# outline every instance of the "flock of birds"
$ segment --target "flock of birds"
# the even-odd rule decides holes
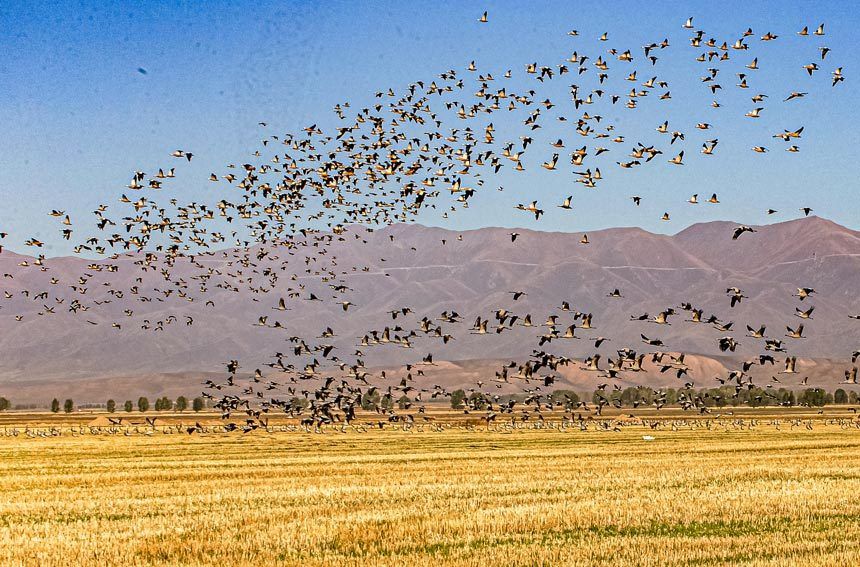
[[[720,331],[714,345],[721,352],[734,352],[738,344],[732,325],[686,301],[653,314],[630,314],[631,324],[642,324],[641,344],[615,347],[612,357],[599,351],[612,339],[592,333],[598,326],[591,313],[578,310],[565,300],[541,316],[515,311],[516,302],[530,290],[512,290],[510,304],[477,316],[471,325],[454,309],[419,314],[409,305],[391,305],[391,326],[366,331],[349,354],[335,348],[337,321],[321,321],[321,332],[295,328],[277,318],[297,302],[332,302],[349,318],[352,275],[370,270],[367,265],[344,266],[332,251],[340,243],[362,244],[375,228],[412,220],[434,209],[444,218],[466,207],[501,170],[522,172],[538,166],[549,172],[566,170],[584,190],[595,190],[613,166],[622,171],[661,164],[677,168],[691,163],[688,142],[700,137],[702,159],[711,159],[727,142],[716,137],[720,120],[758,120],[774,100],[786,107],[803,103],[820,80],[835,88],[845,79],[840,66],[825,72],[832,50],[812,40],[826,37],[824,24],[790,35],[744,31],[737,37],[718,39],[695,27],[691,18],[682,24],[690,57],[701,66],[700,88],[711,97],[711,117],[686,126],[669,119],[654,125],[654,140],[630,140],[619,128],[619,119],[635,120],[640,107],[671,110],[672,87],[659,71],[666,50],[679,49],[665,37],[638,48],[609,47],[614,39],[604,32],[598,41],[609,48],[589,55],[576,48],[564,61],[526,64],[519,75],[526,87],[517,89],[513,70],[481,71],[473,60],[462,71],[448,70],[434,79],[411,82],[401,93],[389,88],[375,93],[375,103],[356,110],[347,101],[334,106],[339,125],[329,132],[312,123],[297,133],[267,133],[247,162],[228,164],[224,172],[212,172],[208,179],[236,195],[213,203],[158,199],[196,154],[178,148],[155,174],[137,170],[119,199],[119,207],[102,203],[94,212],[94,231],[82,238],[71,216],[59,208],[48,213],[60,222],[60,237],[74,243],[74,253],[96,258],[75,281],[63,281],[51,273],[51,261],[37,251],[46,244],[34,236],[23,242],[37,254],[2,276],[10,287],[23,271],[40,273],[41,289],[6,290],[0,302],[24,299],[43,305],[38,315],[48,317],[63,309],[80,316],[83,325],[100,325],[86,314],[108,303],[123,305],[124,318],[110,323],[118,332],[135,323],[147,331],[164,331],[171,325],[194,326],[194,317],[170,315],[155,321],[137,314],[147,303],[198,302],[217,310],[209,291],[251,292],[256,302],[271,302],[251,324],[284,334],[287,347],[273,355],[267,370],[243,369],[239,359],[226,362],[226,378],[206,381],[204,393],[228,420],[240,414],[246,422],[226,429],[268,427],[267,416],[277,412],[299,417],[306,428],[356,424],[363,400],[374,399],[374,409],[386,422],[413,423],[428,402],[452,395],[443,386],[423,387],[418,382],[449,342],[466,333],[489,339],[516,327],[535,329],[535,347],[529,360],[511,362],[472,387],[465,412],[481,410],[488,423],[503,414],[522,418],[560,409],[597,414],[612,404],[612,381],[650,366],[672,374],[692,388],[684,353],[671,352],[657,332],[685,313],[688,324],[710,326]],[[749,372],[753,366],[774,366],[774,377],[799,373],[791,344],[807,337],[804,322],[813,318],[815,290],[800,283],[795,294],[797,323],[774,335],[764,327],[747,325],[747,336],[761,343],[761,355],[718,379],[738,392],[755,387]],[[791,40],[808,42],[808,58],[796,64],[797,90],[767,94],[755,76],[767,62],[761,45]],[[600,378],[598,402],[553,401],[550,395],[560,369],[574,364]],[[396,376],[365,367],[366,351],[395,347],[416,350],[415,359]],[[788,153],[799,153],[804,126],[793,124],[769,136]],[[750,99],[748,113],[723,116],[722,94],[735,89]],[[580,360],[550,350],[578,338],[593,344],[594,352]],[[138,272],[133,285],[120,288],[115,283],[121,256]],[[528,217],[540,221],[547,205],[535,200],[514,205]],[[682,394],[678,401],[684,409],[708,413],[707,399]],[[490,388],[519,384],[523,400],[504,399]],[[728,310],[747,298],[741,288],[726,289]],[[493,118],[502,115],[518,129],[509,135],[497,130]],[[751,238],[756,228],[738,225],[731,238]],[[543,128],[566,130],[564,138],[542,140]],[[573,210],[574,194],[558,198],[557,208]],[[857,367],[845,370],[845,383],[857,384]],[[663,407],[667,393],[654,389],[654,406]],[[762,155],[772,150],[757,140],[751,150]],[[607,290],[607,302],[624,295],[621,289]],[[179,266],[193,270],[194,276],[173,276]],[[520,233],[510,232],[510,245],[516,247]],[[599,246],[583,233],[580,244]],[[407,396],[406,409],[398,409],[395,401]],[[716,193],[701,202],[720,204]],[[634,208],[644,197],[632,195]],[[687,201],[698,205],[698,193]],[[486,12],[478,22],[490,23]],[[568,33],[576,43],[579,31]]]
[[[783,428],[813,430],[817,427],[837,427],[841,430],[860,429],[860,420],[848,417],[772,419],[734,417],[730,414],[700,419],[650,419],[631,415],[627,418],[596,419],[592,417],[564,415],[558,420],[523,420],[512,416],[503,422],[486,419],[482,425],[476,422],[452,422],[440,421],[431,416],[421,416],[422,420],[408,420],[393,424],[386,420],[364,420],[349,424],[342,422],[334,425],[334,430],[344,433],[348,431],[364,432],[389,428],[407,432],[475,431],[483,427],[490,431],[508,432],[527,430],[621,432],[626,427],[646,428],[651,432],[688,430],[695,431],[749,431],[768,426],[780,432]],[[149,437],[159,434],[166,435],[219,434],[241,432],[263,431],[267,433],[322,432],[322,427],[314,426],[313,420],[304,419],[299,423],[285,423],[271,424],[266,420],[261,421],[250,419],[243,424],[233,423],[188,423],[180,422],[161,424],[149,418],[143,423],[125,421],[121,418],[111,418],[108,425],[83,424],[66,426],[45,426],[3,427],[0,437],[15,438],[21,437],[30,438],[101,436]],[[651,435],[643,435],[643,440],[652,441],[656,438]]]

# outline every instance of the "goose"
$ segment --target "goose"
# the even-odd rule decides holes
[[[804,311],[796,307],[795,308],[795,316],[804,319],[812,319],[811,315],[815,308],[814,306],[810,306],[809,310]]]
[[[601,354],[595,354],[590,357],[584,360],[585,366],[580,369],[591,372],[604,372],[599,366],[599,362],[601,358]]]
[[[640,335],[642,342],[651,346],[656,346],[660,347],[665,346],[662,340],[658,339],[652,339],[648,337],[641,333]]]
[[[836,86],[840,82],[844,81],[844,77],[842,73],[842,67],[839,67],[832,72],[832,86]]]
[[[783,371],[779,372],[781,374],[792,374],[796,373],[796,363],[797,359],[793,355],[785,358],[785,367]]]
[[[734,230],[732,238],[733,240],[737,240],[744,232],[749,232],[753,233],[758,231],[750,227],[745,225],[741,225]]]
[[[793,329],[787,325],[786,328],[788,332],[785,336],[790,338],[797,339],[801,339],[806,338],[802,336],[804,327],[802,323],[796,328],[798,329]]]
[[[765,338],[766,326],[762,324],[758,330],[754,329],[747,324],[747,329],[749,333],[747,336],[755,338]]]
[[[650,322],[657,324],[666,325],[672,324],[667,321],[670,315],[674,314],[674,310],[666,310],[668,311],[663,311],[657,314]]]
[[[802,301],[810,296],[816,292],[815,288],[803,287],[801,288],[797,288],[797,293],[792,295],[792,297],[798,297]]]
[[[817,63],[812,63],[802,66],[802,68],[806,70],[808,72],[809,76],[812,76],[815,71],[819,70],[819,67]]]

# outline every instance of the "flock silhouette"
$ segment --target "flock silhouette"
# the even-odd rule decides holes
[[[390,305],[391,325],[356,336],[353,353],[336,349],[331,340],[338,335],[337,319],[320,321],[321,332],[295,328],[281,319],[296,301],[338,304],[341,317],[351,317],[350,277],[370,269],[365,265],[342,265],[331,249],[339,242],[365,242],[367,232],[394,223],[407,223],[433,210],[444,219],[465,207],[502,171],[525,172],[537,167],[569,177],[586,191],[596,190],[605,176],[646,167],[695,167],[695,150],[708,160],[728,144],[745,144],[758,154],[769,154],[779,143],[788,154],[800,153],[804,127],[796,123],[752,141],[716,138],[722,124],[757,119],[779,104],[785,112],[812,99],[810,84],[822,81],[835,88],[845,80],[841,67],[832,66],[824,24],[790,33],[754,33],[751,28],[731,38],[714,38],[688,19],[680,26],[687,36],[683,46],[662,38],[640,47],[610,47],[616,40],[608,31],[598,37],[603,51],[588,54],[575,46],[581,32],[569,31],[572,53],[564,59],[493,72],[471,62],[461,71],[451,69],[429,80],[416,80],[399,92],[390,87],[375,93],[375,103],[355,110],[348,101],[333,106],[339,125],[328,133],[313,123],[294,133],[272,133],[267,122],[258,123],[265,136],[248,161],[241,160],[209,175],[208,181],[219,188],[214,202],[189,202],[160,198],[196,155],[187,149],[175,149],[155,174],[136,170],[116,204],[101,204],[94,212],[93,231],[80,238],[78,224],[61,207],[48,213],[60,223],[60,237],[74,243],[75,254],[96,258],[75,281],[62,281],[51,274],[51,261],[38,251],[46,242],[31,236],[22,243],[36,252],[3,278],[13,280],[25,271],[38,274],[43,285],[0,297],[0,316],[25,317],[1,305],[18,294],[43,306],[40,317],[65,309],[80,316],[82,326],[102,324],[85,315],[105,303],[122,304],[124,317],[110,324],[118,332],[134,324],[147,331],[167,332],[171,325],[194,326],[193,316],[142,319],[134,313],[139,302],[197,302],[218,310],[209,290],[250,291],[264,307],[246,322],[285,336],[288,348],[274,354],[266,370],[243,367],[239,359],[225,362],[226,378],[204,383],[204,393],[228,422],[223,431],[269,429],[268,416],[277,413],[300,417],[303,428],[354,425],[363,400],[373,398],[381,423],[413,423],[428,401],[451,396],[443,386],[419,387],[414,379],[444,357],[445,345],[468,333],[485,340],[518,327],[534,329],[534,353],[526,360],[512,361],[475,384],[465,412],[481,409],[488,424],[501,414],[538,415],[556,409],[598,413],[613,402],[600,394],[596,403],[553,401],[549,393],[559,370],[571,364],[595,374],[599,393],[621,375],[642,372],[648,364],[691,385],[684,353],[672,353],[659,334],[663,325],[708,325],[715,330],[713,345],[722,352],[734,352],[739,342],[733,324],[686,301],[653,314],[630,313],[629,324],[641,326],[640,344],[623,345],[612,342],[611,329],[600,329],[598,320],[561,299],[545,313],[520,312],[516,302],[534,290],[510,290],[510,302],[469,322],[452,308],[417,314],[410,305]],[[762,354],[717,380],[740,391],[754,388],[751,366],[773,366],[773,384],[798,371],[791,345],[806,338],[805,321],[813,320],[815,289],[800,287],[784,296],[797,304],[786,315],[785,332],[775,334],[751,321],[744,336],[760,344]],[[672,118],[672,86],[660,74],[664,52],[682,49],[702,70],[692,82],[714,99],[693,125]],[[761,44],[798,41],[807,59],[789,65],[798,90],[771,93],[755,76],[768,61]],[[400,377],[372,371],[362,362],[370,349],[411,348],[417,353]],[[638,109],[657,108],[670,117],[653,126],[653,139],[631,140],[614,119],[618,114],[635,121]],[[513,207],[538,222],[548,206],[570,212],[577,207],[575,193],[548,204],[541,197]],[[110,278],[124,254],[141,274],[129,288],[115,287]],[[749,111],[735,114],[720,112],[722,95],[733,88],[749,95]],[[590,344],[591,354],[578,359],[549,351],[572,340]],[[522,402],[505,400],[491,389],[500,384],[518,384],[525,396]],[[549,123],[566,127],[567,136],[543,142],[538,131]],[[709,412],[706,402],[698,394],[678,400],[685,410]],[[493,117],[505,114],[520,130],[510,134],[497,132]],[[748,299],[741,287],[726,289],[726,310]],[[112,297],[101,301],[92,299],[96,272]],[[739,224],[731,239],[755,238],[756,228]],[[568,95],[551,99],[544,91],[560,82]],[[194,277],[173,277],[175,266],[193,267]],[[857,384],[857,367],[845,369],[845,383]],[[606,301],[624,297],[624,289],[607,289]],[[145,274],[160,276],[160,285],[144,286]],[[665,391],[654,390],[656,408],[665,405]],[[716,206],[721,202],[716,192],[700,203]],[[493,25],[487,11],[477,19],[479,25]],[[129,433],[119,421],[105,431]],[[523,235],[511,231],[509,246],[516,246]],[[226,260],[228,269],[214,268],[210,259]],[[325,292],[310,288],[309,278],[323,283]],[[197,425],[175,429],[190,433],[207,429]],[[583,233],[580,245],[601,246]],[[512,80],[516,73],[527,86],[521,91]],[[408,396],[407,410],[391,402]],[[632,195],[632,207],[640,206],[643,196]],[[699,194],[693,194],[686,204],[699,205]],[[59,297],[59,288],[71,289],[69,297]]]

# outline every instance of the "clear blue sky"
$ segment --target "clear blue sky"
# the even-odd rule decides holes
[[[182,175],[172,191],[182,201],[222,198],[205,177],[229,163],[247,159],[263,137],[257,122],[268,121],[272,133],[294,132],[311,123],[334,125],[333,105],[350,100],[355,108],[372,103],[374,91],[429,79],[450,68],[464,73],[469,61],[497,76],[513,68],[517,87],[540,85],[522,74],[526,62],[556,65],[576,50],[595,58],[611,47],[630,49],[639,58],[640,82],[650,73],[641,61],[641,45],[667,37],[673,42],[655,74],[671,80],[672,110],[629,113],[619,106],[604,114],[629,140],[599,163],[606,179],[595,192],[586,190],[568,173],[543,171],[538,165],[554,151],[547,146],[533,152],[525,174],[506,173],[473,200],[471,208],[448,221],[427,214],[421,221],[459,229],[490,225],[523,226],[548,230],[586,231],[603,227],[637,225],[653,231],[675,232],[694,222],[721,218],[754,224],[796,217],[801,206],[853,228],[860,228],[858,144],[858,69],[860,11],[849,2],[695,2],[678,9],[675,2],[426,2],[17,2],[0,3],[0,116],[4,117],[0,146],[0,230],[13,233],[3,244],[20,252],[22,240],[34,236],[48,241],[47,255],[69,251],[60,241],[58,223],[45,214],[52,208],[65,209],[81,220],[101,202],[114,203],[135,170],[177,166]],[[737,66],[758,55],[762,68],[753,88],[741,93],[730,70],[722,76],[724,109],[709,109],[710,96],[698,79],[709,65],[696,62],[682,23],[689,17],[709,36],[730,39],[752,26],[751,56],[729,52]],[[685,167],[672,167],[660,156],[661,165],[631,172],[617,168],[637,139],[669,145],[653,130],[664,118],[687,133]],[[792,156],[771,133],[805,126],[801,153]],[[544,118],[546,138],[564,136],[570,141],[561,162],[574,145],[595,144]],[[537,197],[548,214],[538,223],[512,206]],[[722,205],[688,207],[683,203],[693,192],[705,196],[718,191]],[[818,45],[833,49],[811,80],[799,65],[818,60]],[[591,83],[570,74],[549,87],[561,103],[571,82]],[[806,24],[812,29],[825,21],[825,38],[798,38],[794,33]],[[718,155],[711,158],[698,154],[703,139],[719,137]],[[195,152],[195,160],[186,166],[168,156],[177,147]],[[829,72],[842,65],[847,81],[831,89]],[[742,118],[754,105],[768,108],[759,122]],[[808,98],[783,104],[782,99],[792,90],[810,91]],[[573,213],[554,207],[569,194],[575,195]],[[697,133],[692,125],[701,121],[717,124],[714,132]],[[759,143],[775,150],[761,157],[749,149]],[[628,197],[634,193],[646,197],[641,208],[633,208]],[[757,92],[770,94],[764,106],[748,101]],[[781,37],[764,45],[757,38],[769,30]],[[475,22],[485,8],[491,13],[489,25]],[[762,212],[771,205],[782,213],[768,218]],[[672,222],[660,222],[662,211],[671,211]],[[503,129],[504,118],[489,117]],[[611,41],[596,41],[607,30]],[[565,35],[575,27],[580,38]]]

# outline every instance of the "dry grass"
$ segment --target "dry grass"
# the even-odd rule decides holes
[[[860,430],[834,424],[790,428],[786,422],[780,432],[768,424],[745,430],[729,426],[658,431],[654,442],[643,442],[644,428],[630,427],[621,432],[530,430],[505,433],[451,429],[441,433],[390,431],[340,434],[156,435],[151,437],[95,436],[40,438],[0,438],[0,562],[5,565],[482,565],[860,565]]]

